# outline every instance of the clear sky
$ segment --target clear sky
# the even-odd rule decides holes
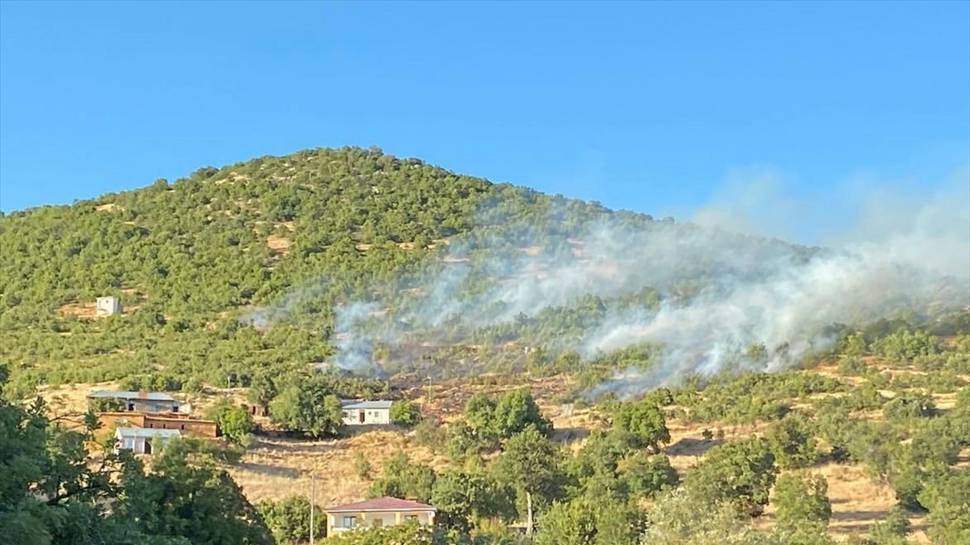
[[[902,180],[921,187],[940,183],[970,163],[970,2],[656,3],[197,3],[4,2],[0,3],[0,210],[9,211],[46,203],[63,203],[148,184],[160,176],[174,180],[204,165],[220,166],[258,156],[321,146],[374,145],[398,156],[414,156],[456,171],[655,214],[690,214],[752,178],[782,179],[787,199],[831,203],[849,180]]]

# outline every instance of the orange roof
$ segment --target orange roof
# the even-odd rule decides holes
[[[434,507],[426,504],[414,501],[390,497],[383,497],[364,501],[334,506],[324,509],[327,512],[351,512],[374,511],[436,511]]]

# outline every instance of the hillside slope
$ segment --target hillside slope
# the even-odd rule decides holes
[[[42,207],[0,217],[0,360],[12,364],[14,391],[40,384],[126,379],[132,387],[197,390],[204,384],[246,385],[259,371],[283,372],[328,360],[351,370],[377,362],[383,372],[432,368],[439,373],[461,374],[471,367],[507,370],[526,366],[568,366],[577,359],[618,358],[623,365],[650,357],[633,342],[618,345],[608,331],[592,341],[587,334],[616,321],[656,311],[662,304],[715,294],[729,299],[739,285],[763,289],[761,283],[808,263],[820,251],[775,241],[716,232],[587,203],[457,174],[410,159],[397,159],[374,148],[313,149],[282,157],[266,157],[217,169],[207,167],[173,183],[161,179],[144,188],[65,206]],[[125,311],[122,316],[94,319],[94,299],[104,295],[120,296]],[[732,344],[769,343],[769,351],[781,342],[756,330],[754,337],[733,334]]]

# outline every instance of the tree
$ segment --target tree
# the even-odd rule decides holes
[[[821,531],[827,526],[832,513],[831,505],[827,495],[827,483],[824,477],[818,475],[808,476],[797,473],[787,473],[780,476],[775,485],[773,502],[777,510],[777,521],[782,527],[793,531],[810,529]]]
[[[279,545],[293,545],[307,542],[309,538],[310,518],[310,502],[304,495],[293,495],[278,501],[264,500],[255,505]],[[318,507],[314,505],[314,535],[319,536],[324,536],[326,532],[326,516]]]
[[[425,465],[412,463],[404,452],[398,452],[384,463],[382,476],[372,483],[370,491],[372,496],[389,496],[410,499],[425,502],[430,500],[434,484],[437,476],[432,468]]]
[[[970,543],[970,511],[967,507],[970,503],[970,468],[963,467],[958,469],[954,468],[929,480],[919,495],[919,503],[929,510],[928,518],[930,523],[929,534],[934,545],[944,545]]]
[[[232,404],[226,400],[222,400],[209,410],[207,416],[216,422],[222,435],[237,444],[244,444],[248,442],[255,425],[251,415],[243,408]]]
[[[299,431],[314,437],[337,435],[343,426],[343,413],[340,401],[324,378],[319,373],[306,380],[288,386],[271,402],[269,407],[271,418],[278,424],[292,431]]]
[[[769,498],[769,492],[774,482],[777,471],[770,447],[764,439],[756,438],[729,443],[712,448],[696,467],[687,474],[684,484],[696,496],[708,498],[714,502],[729,501],[735,504],[739,511],[754,516],[760,515]]]
[[[398,400],[393,403],[390,410],[390,418],[392,423],[403,426],[411,427],[417,424],[420,420],[421,415],[419,409],[413,402],[406,400]]]
[[[798,413],[791,413],[770,427],[765,436],[771,447],[778,465],[784,469],[793,469],[804,468],[816,462],[818,458],[815,435],[815,431],[810,420]]]
[[[643,530],[644,522],[642,514],[636,506],[610,498],[595,500],[586,496],[571,501],[554,503],[539,517],[539,531],[535,540],[536,545],[636,545],[640,542],[639,537]]]
[[[433,486],[430,503],[437,508],[436,523],[446,528],[456,530],[460,533],[467,534],[476,520],[483,518],[499,518],[507,521],[514,517],[514,491],[498,483],[486,474],[475,472],[471,473],[449,470],[438,475]]]
[[[640,401],[642,402],[620,403],[614,411],[612,417],[612,425],[614,430],[621,432],[629,438],[630,446],[634,448],[646,448],[656,452],[660,444],[670,442],[670,437],[663,413],[657,406],[651,403]]]
[[[564,483],[564,475],[560,467],[562,457],[558,447],[549,441],[542,432],[532,426],[509,438],[504,447],[504,451],[495,463],[493,473],[498,481],[506,484],[517,491],[517,507],[520,517],[524,515],[530,528],[534,520],[534,513],[549,505],[553,499],[560,497]]]

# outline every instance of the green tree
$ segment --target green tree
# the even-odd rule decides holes
[[[808,467],[817,461],[818,455],[814,427],[809,419],[797,413],[790,413],[769,428],[765,436],[772,449],[777,463],[782,469],[795,469]]]
[[[773,502],[776,508],[778,524],[785,528],[791,530],[804,530],[808,529],[822,531],[827,526],[832,513],[831,504],[827,494],[828,486],[824,477],[817,475],[808,476],[797,473],[787,473],[780,476],[775,484]]]
[[[420,420],[421,416],[420,411],[416,405],[412,402],[407,400],[398,400],[393,403],[390,410],[390,418],[393,424],[409,427],[415,426]]]
[[[712,448],[696,467],[686,475],[684,484],[696,496],[710,498],[712,502],[728,501],[733,502],[740,511],[755,516],[760,515],[768,501],[770,489],[774,483],[777,471],[769,444],[764,439],[756,438],[729,443]]]
[[[642,401],[640,402],[620,403],[612,413],[612,423],[613,429],[624,434],[629,440],[630,446],[634,448],[645,448],[655,451],[659,450],[659,445],[670,441],[670,437],[663,412],[654,404]]]
[[[256,504],[257,510],[271,531],[277,543],[281,545],[294,545],[307,542],[309,538],[310,520],[310,501],[303,495],[293,495],[278,501],[264,500]],[[322,537],[326,532],[326,516],[318,507],[314,505],[314,535]]]
[[[517,495],[517,509],[520,517],[524,517],[528,525],[534,522],[534,513],[543,509],[562,494],[565,478],[561,465],[562,456],[557,446],[548,440],[542,432],[532,426],[509,438],[504,447],[504,451],[494,464],[493,473],[498,481],[514,489]]]
[[[334,394],[331,386],[319,374],[307,380],[285,387],[270,404],[269,410],[273,421],[289,430],[302,432],[314,437],[333,436],[339,433],[343,426],[343,412],[339,398]]]
[[[373,497],[388,496],[409,499],[426,502],[430,500],[437,475],[431,467],[425,465],[412,463],[404,452],[398,452],[384,463],[382,475],[372,483],[370,492]]]
[[[249,442],[251,434],[255,426],[254,422],[250,414],[242,407],[234,405],[224,399],[222,402],[218,403],[209,410],[207,414],[208,418],[216,422],[222,435],[237,444],[245,444]]]

